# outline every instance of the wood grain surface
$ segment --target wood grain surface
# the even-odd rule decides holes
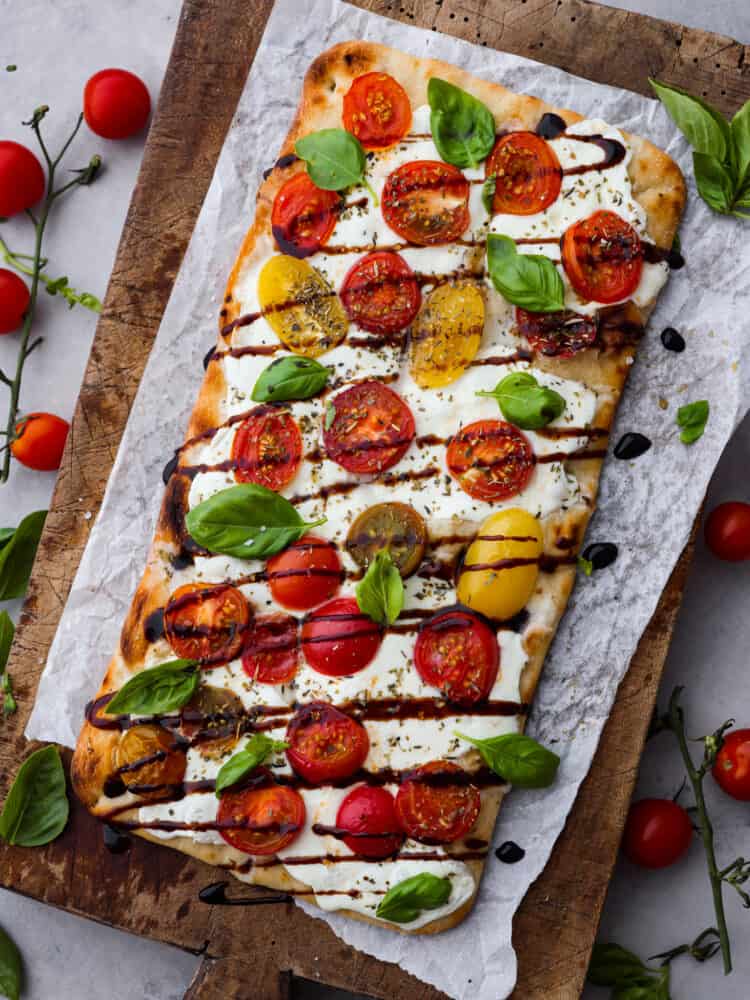
[[[44,661],[92,523],[83,513],[97,512],[134,394],[273,0],[186,0],[106,297],[10,662],[21,711],[0,728],[0,796],[4,794],[29,746],[22,735]],[[40,850],[0,847],[0,885],[67,910],[204,955],[201,967],[186,996],[192,999],[249,998],[264,1000],[309,996],[294,975],[387,1000],[437,1000],[444,995],[395,967],[354,951],[292,904],[240,911],[206,906],[197,900],[198,890],[218,877],[216,871],[182,855],[135,839],[129,852],[115,856],[103,849],[100,826],[73,800],[69,826],[59,840]],[[570,1000],[579,997],[689,563],[690,545],[674,572],[622,684],[591,769],[545,871],[529,891],[514,922],[514,941],[520,964],[516,1000]],[[537,59],[589,78],[646,93],[649,74],[686,87],[729,112],[750,97],[749,49],[727,38],[577,0],[357,0],[357,5],[394,18]]]

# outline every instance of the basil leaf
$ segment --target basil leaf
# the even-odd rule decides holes
[[[700,400],[685,405],[679,408],[676,415],[676,422],[682,430],[680,437],[681,441],[686,444],[692,444],[703,435],[709,416],[709,403],[705,400]]]
[[[329,431],[336,417],[336,409],[331,401],[327,401],[325,411],[324,429]]]
[[[424,910],[437,909],[448,901],[452,888],[450,880],[436,876],[430,873],[420,873],[398,883],[389,889],[378,906],[375,916],[398,923],[407,923],[417,919]]]
[[[36,751],[29,756],[21,766],[6,799],[0,818],[0,837],[8,843],[26,847],[41,846],[54,840],[64,830],[69,814],[64,771],[57,747],[50,745]]]
[[[587,559],[582,556],[577,556],[577,562],[578,568],[588,577],[592,576],[593,568],[593,563],[591,560]]]
[[[0,550],[2,550],[10,541],[15,533],[16,528],[8,527],[0,528]]]
[[[540,384],[532,374],[520,371],[507,374],[492,391],[476,391],[477,396],[495,398],[504,417],[510,422],[523,429],[540,429],[562,414],[566,406],[565,399],[557,392]]]
[[[496,174],[491,174],[484,182],[482,188],[481,197],[482,203],[485,209],[490,216],[493,214],[493,203],[496,187]]]
[[[282,550],[302,536],[309,529],[325,523],[326,517],[310,523],[304,522],[293,505],[279,494],[258,484],[248,483],[228,488],[217,493],[190,510],[186,518],[187,529],[194,541],[210,551],[246,559],[268,557]]]
[[[476,739],[457,732],[458,736],[476,747],[485,762],[493,772],[516,786],[530,788],[542,788],[551,785],[555,779],[560,761],[558,755],[545,748],[532,738],[519,733],[506,734],[486,739]]]
[[[221,767],[216,778],[215,793],[219,798],[222,791],[236,784],[262,763],[271,755],[284,750],[290,745],[283,741],[274,740],[262,733],[255,733],[250,740],[245,748],[235,754]]]
[[[298,140],[295,144],[295,152],[299,158],[305,161],[307,172],[314,184],[325,190],[340,191],[353,185],[362,184],[368,189],[376,206],[379,200],[365,178],[366,154],[358,140],[348,131],[338,128],[330,128],[311,133]]]
[[[747,101],[734,116],[731,121],[730,126],[734,150],[734,161],[737,167],[738,187],[741,188],[750,181],[750,101]]]
[[[467,92],[441,79],[434,77],[429,80],[427,95],[431,110],[430,123],[432,138],[443,160],[460,168],[474,167],[488,156],[495,143],[495,120],[487,106]]]
[[[0,675],[0,691],[3,695],[3,704],[2,708],[4,717],[13,714],[17,709],[17,704],[13,694],[11,677],[6,671]]]
[[[17,947],[11,938],[0,927],[0,994],[10,1000],[20,1000],[23,977],[21,957]]]
[[[508,237],[491,233],[487,238],[487,250],[488,272],[494,286],[508,301],[525,309],[536,312],[551,312],[564,310],[564,285],[558,270],[550,259],[541,255],[519,254],[514,241]]]
[[[2,611],[0,614],[0,673],[3,672],[7,663],[15,630],[14,625],[7,611]]]
[[[188,702],[198,688],[200,679],[196,661],[187,659],[176,659],[140,671],[127,681],[107,704],[105,711],[108,714],[153,715],[173,711]]]
[[[721,214],[728,214],[733,207],[734,191],[734,182],[727,168],[714,156],[694,151],[693,158],[694,173],[698,191],[701,197],[711,209]]]
[[[293,355],[289,355],[274,361],[262,371],[256,382],[252,392],[252,400],[258,402],[273,402],[308,399],[316,395],[325,387],[331,370],[313,359]]]
[[[360,610],[378,624],[394,624],[404,606],[404,588],[402,578],[387,549],[379,551],[368,567],[366,574],[356,587],[356,597]]]
[[[26,516],[0,550],[0,600],[7,600],[24,596],[46,516],[47,511],[37,511]]]
[[[726,160],[732,148],[732,139],[730,127],[721,114],[706,102],[677,87],[665,84],[650,78],[649,82],[670,116],[697,152],[711,155],[722,161]]]
[[[638,956],[624,948],[614,943],[594,943],[592,954],[587,974],[587,980],[594,985],[603,986],[617,986],[630,981],[635,977],[647,974],[649,970]]]

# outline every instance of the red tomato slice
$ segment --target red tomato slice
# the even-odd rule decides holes
[[[385,858],[398,852],[404,839],[395,809],[395,801],[393,795],[383,788],[361,785],[354,788],[341,803],[336,818],[336,825],[339,831],[346,831],[351,835],[342,837],[343,841],[352,852],[368,858],[377,859]]]
[[[297,671],[299,659],[298,621],[292,616],[280,614],[269,614],[256,617],[247,638],[242,655],[242,666],[247,675],[261,683],[276,684],[288,683],[293,679]]]
[[[601,210],[567,229],[562,240],[562,257],[564,268],[573,288],[583,299],[606,303],[613,303],[630,297],[639,284],[643,263],[643,253],[640,238],[632,226],[614,212]]]
[[[337,192],[322,190],[315,185],[307,173],[303,171],[295,175],[285,182],[275,196],[272,211],[272,232],[281,252],[299,258],[314,254],[329,239],[337,220],[341,197]]]
[[[426,161],[405,163],[389,175],[382,193],[382,212],[387,225],[404,239],[416,245],[432,245],[452,242],[459,238],[469,226],[469,183],[458,168],[440,161]]]
[[[369,752],[369,739],[366,729],[361,724],[325,702],[313,702],[299,708],[287,726],[286,739],[289,744],[286,754],[290,764],[297,774],[312,784],[336,781],[350,776],[361,768]]]
[[[300,465],[302,453],[302,438],[296,422],[289,412],[270,406],[259,406],[239,425],[233,440],[231,458],[236,464],[235,477],[238,482],[244,483],[253,482],[276,491],[283,489],[294,478]]]
[[[465,837],[475,823],[481,808],[481,798],[479,790],[475,786],[459,783],[451,783],[453,776],[464,773],[462,768],[451,762],[439,760],[424,765],[415,770],[400,787],[396,799],[396,813],[400,824],[409,837],[423,843],[434,844],[449,843]]]
[[[448,446],[446,460],[449,471],[459,482],[463,490],[475,499],[493,502],[506,499],[519,493],[526,487],[534,469],[534,454],[528,440],[516,427],[504,421],[496,420],[480,420],[464,426],[451,440]]]
[[[335,545],[309,533],[267,562],[266,570],[271,592],[276,601],[283,606],[295,610],[307,610],[331,598],[338,591],[342,578],[342,567]]]
[[[166,638],[178,657],[197,660],[205,664],[225,663],[237,656],[242,646],[251,615],[250,606],[240,590],[228,584],[214,585],[193,583],[180,586],[171,597],[165,609],[164,620]]]
[[[418,312],[421,304],[421,294],[415,275],[404,259],[396,253],[388,251],[375,251],[358,260],[346,275],[340,294],[342,302],[350,319],[362,328],[374,333],[394,333],[405,329],[412,321]]]
[[[678,803],[668,799],[643,799],[633,804],[630,808],[623,835],[622,851],[630,861],[645,868],[654,869],[666,867],[676,862],[686,853],[692,839],[693,831],[689,815]]]
[[[400,141],[408,132],[411,126],[412,114],[408,96],[399,83],[391,76],[384,73],[373,72],[359,76],[353,82],[343,99],[343,122],[345,129],[354,135],[366,149],[384,149]]]
[[[543,355],[567,358],[594,345],[597,338],[598,327],[595,318],[581,315],[573,312],[533,313],[518,307],[516,311],[516,320],[519,333],[526,338],[534,351]]]
[[[252,855],[271,855],[288,846],[298,835],[305,823],[306,813],[304,802],[300,794],[292,788],[276,784],[268,770],[264,768],[254,771],[252,786],[235,792],[227,791],[221,795],[217,816],[220,836],[236,849]]]
[[[552,146],[542,138],[531,132],[522,131],[508,134],[498,139],[485,165],[486,176],[495,175],[496,181],[493,202],[493,214],[531,215],[543,211],[556,200],[560,192],[562,180],[561,166]]]
[[[725,737],[724,743],[716,758],[712,771],[713,776],[723,791],[739,801],[750,801],[750,729],[740,729],[729,732]]]
[[[500,662],[500,652],[496,637],[491,628],[477,616],[459,609],[448,609],[437,614],[423,625],[417,637],[414,653],[415,667],[425,683],[439,689],[451,701],[468,707],[488,697],[496,680]]]
[[[4,268],[0,268],[0,334],[10,333],[20,328],[30,301],[30,292],[24,281],[12,271]]]
[[[415,434],[414,419],[408,406],[398,394],[380,382],[364,381],[342,391],[328,402],[324,419],[323,440],[328,457],[350,472],[362,474],[374,474],[382,472],[397,463],[407,451]]]
[[[377,624],[361,613],[355,599],[344,597],[327,602],[308,615],[302,627],[302,644],[307,662],[318,672],[328,676],[341,676],[352,675],[363,669],[376,656],[381,640],[381,630]]]
[[[10,449],[13,457],[26,467],[39,471],[51,471],[59,469],[70,425],[64,419],[49,413],[31,413],[24,417],[16,426],[15,430],[17,437],[11,442]]]

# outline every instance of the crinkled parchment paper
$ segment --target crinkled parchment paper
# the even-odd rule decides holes
[[[56,635],[26,735],[73,746],[87,700],[98,687],[143,567],[162,492],[161,469],[181,440],[202,375],[201,358],[214,341],[220,298],[237,250],[253,216],[255,194],[263,169],[271,164],[295,113],[305,68],[321,51],[336,42],[356,38],[388,43],[419,56],[437,56],[480,76],[648,137],[678,160],[690,182],[688,209],[680,234],[688,266],[673,274],[653,317],[621,406],[613,439],[634,428],[653,439],[653,448],[633,463],[608,459],[601,484],[599,508],[587,538],[617,542],[621,555],[611,568],[579,582],[548,659],[528,730],[563,756],[558,781],[546,791],[515,791],[502,807],[495,842],[513,839],[526,849],[524,861],[509,867],[490,857],[473,914],[455,929],[433,937],[408,938],[312,908],[348,943],[402,967],[456,998],[496,1000],[512,990],[517,968],[510,935],[513,914],[529,886],[543,868],[588,768],[620,681],[684,544],[718,457],[743,413],[748,393],[748,359],[740,354],[750,317],[750,241],[743,223],[712,214],[695,194],[688,148],[656,101],[580,79],[556,69],[365,13],[335,0],[278,0],[256,57],[134,403],[104,499]],[[690,448],[680,442],[674,416],[678,406],[705,397],[712,405],[706,435]],[[658,332],[668,324],[680,329],[688,345],[683,354],[668,353],[660,344]]]

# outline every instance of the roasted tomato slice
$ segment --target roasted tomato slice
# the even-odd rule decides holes
[[[300,794],[291,787],[276,784],[268,770],[262,767],[254,772],[251,787],[236,791],[225,792],[221,795],[217,816],[220,835],[233,847],[250,855],[271,855],[288,846],[298,835],[305,823],[306,813],[304,802]]]
[[[565,271],[574,289],[582,299],[606,303],[612,303],[630,297],[639,284],[643,263],[643,253],[640,239],[634,228],[617,214],[606,210],[600,210],[570,227],[564,234],[562,242],[562,258]]]
[[[383,250],[369,253],[354,264],[346,276],[340,292],[340,297],[350,319],[365,330],[382,334],[395,333],[404,329],[412,322],[420,307],[421,295],[417,279],[406,261],[397,253]]]
[[[302,643],[306,659],[312,668],[326,676],[344,676],[354,674],[363,669],[376,656],[381,640],[381,631],[378,625],[368,617],[362,614],[355,599],[346,597],[332,600],[321,606],[307,616],[302,628]]]
[[[165,610],[164,619],[166,637],[175,653],[182,658],[198,660],[205,664],[224,663],[234,658],[240,651],[251,616],[251,609],[243,594],[235,587],[228,584],[205,584],[194,583],[181,586],[172,595]]]
[[[257,615],[246,640],[242,656],[242,665],[245,672],[253,679],[261,683],[280,684],[291,682],[297,672],[299,660],[299,641],[297,620],[292,616],[280,614]]]
[[[598,328],[596,319],[570,311],[547,313],[538,313],[530,312],[518,307],[516,311],[516,320],[519,333],[526,338],[534,351],[543,355],[567,358],[596,344]]]
[[[534,453],[525,435],[511,424],[501,420],[480,420],[464,426],[451,440],[447,449],[447,465],[450,472],[459,482],[463,490],[475,499],[491,502],[507,499],[521,492],[527,485],[534,469]]]
[[[278,604],[294,610],[308,610],[331,598],[339,588],[342,578],[342,567],[336,548],[332,543],[313,535],[308,534],[268,561],[266,571],[271,592]]]
[[[312,181],[306,172],[301,172],[287,180],[275,195],[272,211],[272,231],[277,244],[282,252],[298,258],[306,257],[316,252],[329,238],[335,226],[341,199],[337,192],[319,189]]]
[[[481,342],[485,317],[484,299],[476,284],[466,281],[457,281],[436,286],[426,297],[420,313],[410,333],[410,375],[421,388],[438,388],[448,385],[460,377],[475,357]]]
[[[382,195],[382,212],[387,225],[404,239],[416,245],[432,245],[452,242],[459,238],[469,226],[469,183],[458,168],[440,161],[411,161],[399,167],[388,176]]]
[[[259,406],[242,421],[235,433],[232,445],[231,457],[236,466],[234,475],[237,481],[243,483],[252,482],[276,491],[283,489],[294,478],[300,465],[302,453],[302,438],[296,422],[289,412],[270,406]]]
[[[386,502],[369,507],[354,521],[347,535],[346,548],[357,564],[365,570],[379,550],[387,549],[394,563],[403,577],[413,574],[421,563],[428,539],[427,528],[421,515],[410,505],[398,502]]]
[[[458,609],[449,609],[438,613],[421,628],[415,645],[414,656],[415,667],[425,683],[438,688],[451,701],[461,705],[472,705],[488,697],[496,681],[500,660],[500,652],[495,634],[487,624],[475,615]]]
[[[397,463],[407,451],[415,434],[414,419],[408,406],[398,394],[380,382],[364,381],[342,391],[328,402],[324,419],[323,440],[328,457],[350,472],[362,474],[374,474],[382,472]]]
[[[396,812],[400,825],[412,839],[428,844],[449,843],[464,837],[474,825],[481,809],[481,798],[477,787],[465,783],[465,771],[453,762],[438,760],[419,767],[401,784],[396,799]],[[464,777],[464,781],[457,781],[455,776]]]
[[[493,214],[533,215],[544,210],[557,199],[561,188],[562,172],[558,159],[551,145],[542,138],[531,132],[522,131],[510,133],[498,139],[485,165],[486,176],[495,175],[495,191],[493,199]]]
[[[238,743],[241,722],[245,714],[243,704],[239,696],[227,689],[205,684],[201,684],[193,698],[181,709],[181,730],[184,735],[192,740],[202,756],[214,759],[226,757]]]
[[[384,788],[361,785],[354,788],[341,803],[336,818],[337,834],[347,831],[349,835],[342,836],[342,840],[352,852],[368,858],[377,859],[385,858],[398,852],[404,839],[396,813],[394,796]]]
[[[361,724],[325,702],[313,702],[299,708],[287,726],[286,739],[289,744],[286,754],[289,762],[296,773],[312,784],[334,781],[349,777],[361,768],[369,752],[369,740],[366,729]]]
[[[163,798],[182,783],[186,769],[186,754],[177,735],[161,725],[144,724],[133,726],[125,731],[113,748],[113,763],[117,774],[128,790],[145,798]]]
[[[412,119],[411,106],[406,92],[392,76],[384,73],[374,72],[356,77],[343,99],[343,122],[345,129],[354,135],[366,149],[384,149],[397,143],[409,132]]]

